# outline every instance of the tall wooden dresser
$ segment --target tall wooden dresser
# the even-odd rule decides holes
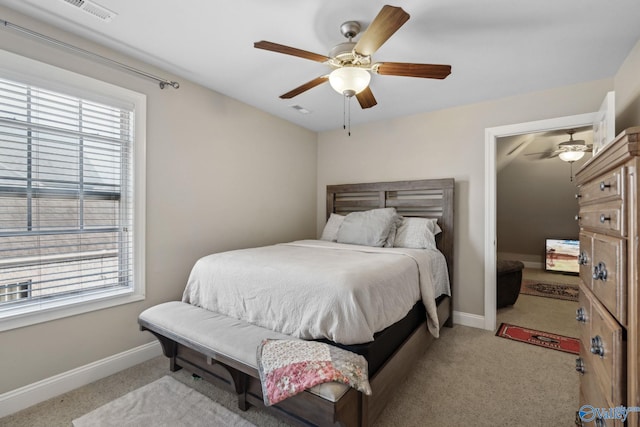
[[[640,407],[640,291],[638,285],[640,255],[639,244],[638,190],[640,182],[640,127],[633,127],[621,133],[577,172],[576,181],[578,186],[580,238],[580,299],[576,318],[580,324],[581,351],[576,363],[576,369],[580,374],[580,406],[583,416],[576,412],[576,424],[587,426],[640,426],[640,413],[630,412],[625,423],[619,418],[620,409],[599,413],[595,409]]]

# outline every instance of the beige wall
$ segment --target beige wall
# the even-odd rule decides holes
[[[497,250],[500,258],[543,263],[545,238],[578,238],[579,228],[575,216],[578,212],[578,202],[575,196],[577,191],[575,180],[571,179],[571,165],[556,158],[536,160],[521,155],[496,174],[496,202]],[[583,158],[573,163],[573,175],[592,156],[586,154]],[[566,135],[557,139],[561,141],[568,139]],[[497,144],[501,143],[499,138]]]
[[[161,89],[153,82],[93,62],[0,28],[0,48],[144,93],[147,97],[147,132],[146,301],[0,333],[0,394],[153,341],[151,334],[138,331],[136,316],[145,308],[164,301],[179,299],[191,267],[197,258],[209,253],[235,248],[260,245],[316,236],[316,134],[180,78],[172,77],[181,83],[180,89]],[[3,19],[165,77],[168,73],[119,55],[0,7],[0,13]]]
[[[353,128],[350,137],[342,130],[319,133],[318,142],[318,234],[324,223],[325,186],[329,184],[376,181],[453,177],[456,181],[455,214],[454,307],[457,311],[478,315],[484,315],[484,223],[485,205],[484,168],[485,128],[579,114],[597,111],[606,93],[613,88],[613,80],[607,79],[550,90],[374,123]]]
[[[628,56],[616,75],[614,80],[614,84],[616,100],[616,134],[629,127],[640,126],[640,39]]]

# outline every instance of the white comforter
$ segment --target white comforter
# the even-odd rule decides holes
[[[437,337],[439,332],[435,298],[442,294],[450,295],[448,278],[444,256],[439,251],[419,249],[376,248],[314,240],[305,240],[284,244],[218,253],[204,257],[197,261],[193,268],[183,295],[182,301],[260,326],[303,339],[326,338],[342,344],[354,344],[372,341],[373,335],[403,318],[417,301],[421,298],[427,310],[427,324],[431,333]]]

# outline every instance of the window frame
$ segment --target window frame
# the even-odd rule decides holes
[[[0,332],[117,306],[144,300],[146,291],[145,280],[145,242],[146,192],[146,95],[99,80],[6,51],[0,49],[0,76],[9,79],[89,100],[123,108],[133,108],[134,113],[133,156],[132,160],[133,178],[133,288],[125,290],[118,290],[97,296],[81,295],[74,299],[48,302],[39,306],[17,306],[0,314]]]

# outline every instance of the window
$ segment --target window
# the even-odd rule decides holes
[[[84,91],[88,96],[76,96],[77,88],[72,86],[54,90],[30,82],[28,78],[10,78],[10,73],[0,71],[0,319],[21,318],[19,326],[98,308],[139,299],[144,295],[143,275],[138,270],[143,268],[141,230],[138,198],[143,196],[140,185],[134,185],[141,175],[137,144],[145,143],[136,139],[135,125],[137,120],[136,103],[113,100]],[[88,86],[100,86],[99,82],[90,81]]]
[[[26,281],[18,283],[0,285],[0,303],[4,302],[13,301],[11,300],[30,298],[31,280]]]

